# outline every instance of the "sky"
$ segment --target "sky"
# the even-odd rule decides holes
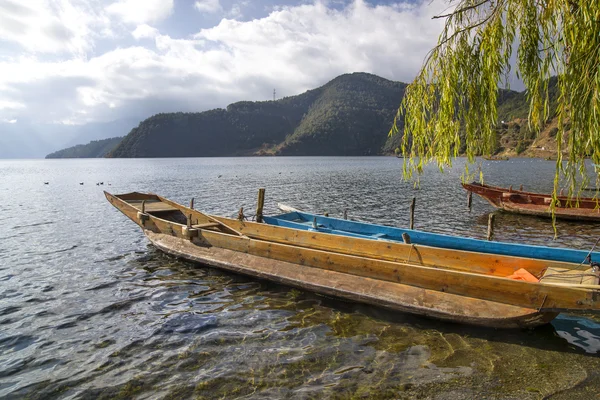
[[[431,18],[447,10],[446,0],[404,1],[378,0],[332,0],[310,1],[270,0],[0,0],[0,124],[28,123],[76,125],[111,121],[127,118],[144,118],[160,112],[199,111],[225,106],[237,100],[272,100],[274,88],[278,98],[298,94],[321,85],[341,74],[355,72],[370,72],[389,79],[409,82],[414,78],[427,53],[435,44],[444,21]]]

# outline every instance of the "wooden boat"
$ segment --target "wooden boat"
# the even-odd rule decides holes
[[[558,313],[569,310],[596,310],[600,308],[600,287],[596,270],[587,265],[468,252],[408,244],[332,235],[207,215],[153,194],[134,193],[115,195],[104,192],[109,202],[142,228],[145,235],[159,249],[169,254],[223,269],[323,294],[450,321],[500,328],[534,327],[551,321]],[[522,268],[541,280],[537,282],[509,279],[506,275],[515,275]]]
[[[290,228],[314,231],[324,233],[377,240],[404,242],[403,234],[408,236],[411,243],[435,247],[458,250],[550,260],[574,263],[582,263],[590,252],[574,249],[527,245],[489,241],[433,233],[416,230],[404,229],[322,216],[304,212],[285,206],[289,212],[275,216],[265,216],[264,221],[268,224]],[[590,255],[592,260],[600,260],[600,253],[595,252]]]
[[[465,183],[462,184],[466,190],[479,195],[485,199],[495,207],[514,213],[546,217],[551,217],[551,213],[550,206],[552,199],[551,194],[544,194],[528,192],[521,190],[516,190],[512,188],[503,188],[474,182],[469,184]],[[571,198],[564,196],[558,196],[559,204],[555,209],[556,218],[575,220],[600,221],[600,213],[599,202],[593,198]]]

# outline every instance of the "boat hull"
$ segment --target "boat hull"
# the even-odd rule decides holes
[[[155,247],[168,254],[231,272],[245,275],[325,295],[385,308],[395,311],[414,314],[446,321],[495,328],[531,328],[547,324],[559,314],[555,312],[539,312],[534,309],[509,305],[496,302],[472,298],[385,281],[285,262],[211,246],[199,246],[188,240],[146,230],[145,235]]]
[[[552,200],[552,196],[548,194],[535,193],[509,188],[504,188],[476,183],[463,183],[462,186],[467,190],[480,196],[489,202],[494,207],[513,213],[549,218],[553,215],[550,207]],[[600,209],[596,200],[592,198],[587,198],[573,199],[563,196],[558,196],[559,204],[555,207],[554,211],[556,218],[569,220],[590,221],[600,221]]]

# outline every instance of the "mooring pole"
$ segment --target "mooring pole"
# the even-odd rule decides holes
[[[413,197],[410,207],[410,228],[411,230],[414,229],[414,214],[416,201],[416,197]]]
[[[144,213],[145,213],[145,206],[146,202],[147,201],[143,200],[141,206],[141,212]]]
[[[191,198],[190,203],[189,209],[190,207],[190,209],[194,209],[194,198]]]
[[[488,223],[487,240],[490,241],[492,240],[494,233],[494,223],[495,215],[494,213],[490,213],[488,219]]]
[[[256,221],[260,223],[264,222],[263,221],[263,211],[265,195],[265,188],[259,188],[257,205],[256,214]]]
[[[468,191],[467,202],[467,204],[469,211],[470,212],[472,208],[472,191]]]

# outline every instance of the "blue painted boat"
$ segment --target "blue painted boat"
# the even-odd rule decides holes
[[[271,225],[307,230],[353,237],[403,242],[402,233],[408,234],[412,243],[434,247],[494,254],[568,262],[579,264],[583,262],[590,251],[572,249],[497,242],[425,232],[416,230],[404,229],[328,217],[299,211],[295,211],[275,216],[264,216],[264,222]],[[590,257],[594,261],[600,261],[600,252],[593,252]]]

